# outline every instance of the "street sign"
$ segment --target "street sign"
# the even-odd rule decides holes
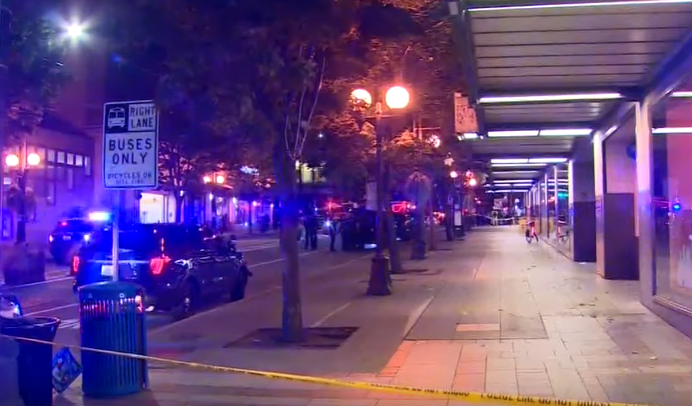
[[[474,108],[470,106],[467,98],[463,97],[461,93],[455,93],[454,96],[455,122],[455,133],[459,134],[470,133],[476,133],[478,130],[478,126],[476,114]]]
[[[103,181],[105,189],[119,189],[123,190],[132,189],[138,190],[155,189],[158,185],[158,112],[153,101],[139,101],[111,102],[104,104],[103,135]]]

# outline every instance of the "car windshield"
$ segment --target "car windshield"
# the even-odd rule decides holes
[[[71,219],[62,221],[57,225],[54,232],[88,232],[92,231],[94,227],[92,223],[87,220],[77,219]]]
[[[171,226],[165,225],[139,225],[130,228],[126,228],[120,231],[119,246],[122,249],[137,251],[142,252],[154,250],[160,247],[162,238],[167,247],[178,247],[186,245],[193,245],[201,241],[202,236],[198,228],[192,227]],[[99,251],[109,251],[112,247],[113,242],[111,229],[107,228],[100,231],[94,238],[95,248]]]

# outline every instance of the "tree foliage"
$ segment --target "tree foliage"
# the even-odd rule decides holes
[[[9,46],[7,58],[7,83],[6,94],[7,100],[6,143],[12,144],[25,134],[32,132],[34,128],[40,124],[45,114],[58,95],[61,88],[69,79],[69,75],[62,62],[68,43],[56,21],[50,18],[54,2],[49,0],[24,1],[20,0],[11,0],[4,3],[11,15],[9,37]]]

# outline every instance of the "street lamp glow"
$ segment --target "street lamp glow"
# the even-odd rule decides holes
[[[450,173],[450,177],[453,179],[459,178],[457,177],[459,176],[458,173],[456,171],[452,170]]]
[[[68,24],[65,28],[65,32],[68,38],[72,40],[79,40],[85,35],[86,29],[85,24],[77,22],[73,22]]]
[[[372,95],[366,90],[361,88],[359,89],[354,89],[351,93],[351,101],[356,109],[361,108],[369,108],[372,104],[373,100],[372,99]]]
[[[37,166],[39,165],[41,160],[40,156],[36,153],[30,153],[27,158],[27,163],[31,166]]]
[[[385,102],[388,107],[392,109],[402,109],[408,106],[410,100],[410,96],[408,90],[403,87],[399,86],[394,86],[387,90],[385,97]]]
[[[473,187],[477,185],[477,180],[474,178],[470,178],[468,182],[469,186]]]
[[[225,177],[222,175],[217,175],[215,179],[216,183],[219,184],[223,184],[225,181]]]
[[[6,156],[5,161],[6,165],[10,167],[15,167],[19,165],[19,157],[15,154],[10,154]]]
[[[203,178],[203,182],[206,184],[210,183],[212,180],[210,176],[204,176]]]

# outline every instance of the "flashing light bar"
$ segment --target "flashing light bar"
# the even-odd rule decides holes
[[[525,163],[521,162],[519,163],[491,163],[492,168],[493,167],[543,167],[547,165],[548,164],[542,163]]]
[[[665,128],[659,128],[653,129],[652,133],[655,134],[691,134],[692,132],[692,127],[669,127]]]
[[[481,104],[494,104],[511,103],[534,102],[551,102],[574,101],[587,101],[610,100],[619,99],[623,97],[620,93],[579,93],[577,94],[550,94],[506,96],[486,96],[482,97],[477,101]]]
[[[536,130],[517,130],[513,131],[511,130],[509,131],[489,131],[487,135],[489,138],[496,137],[525,137],[538,136],[540,131]]]
[[[468,9],[471,12],[482,12],[505,11],[530,10],[549,9],[579,8],[598,7],[629,6],[661,5],[664,4],[679,4],[692,3],[692,0],[614,0],[612,1],[577,3],[547,4],[533,5],[502,6],[481,7]]]

